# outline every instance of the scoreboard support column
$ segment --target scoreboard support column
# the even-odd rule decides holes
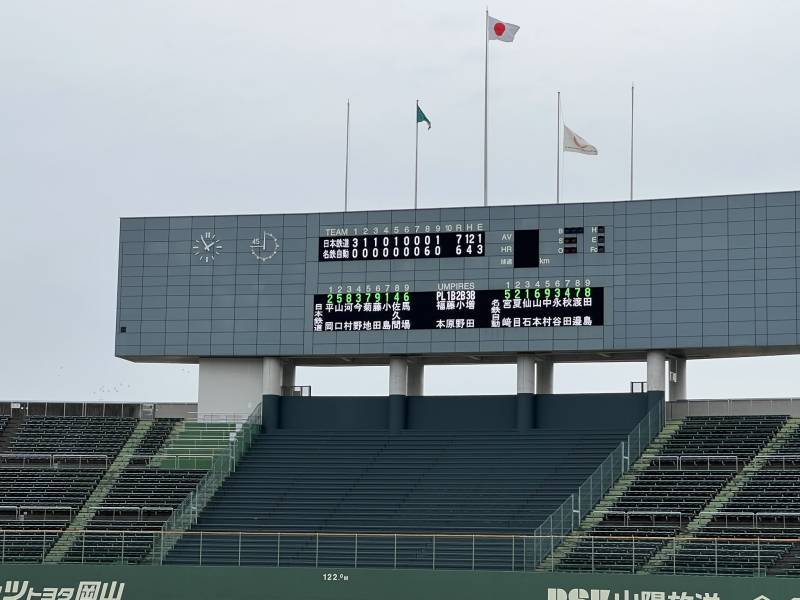
[[[647,353],[647,392],[665,391],[666,361],[666,353],[662,350],[649,350]]]
[[[280,408],[282,389],[283,366],[280,359],[275,357],[264,357],[262,365],[262,420],[264,429],[280,429]]]
[[[535,384],[536,362],[533,354],[519,354],[517,357],[517,406],[516,423],[517,429],[521,431],[528,430],[535,427]]]
[[[552,360],[544,359],[537,362],[536,381],[536,394],[553,394],[553,371],[554,365]]]
[[[415,361],[415,362],[408,362],[407,389],[407,396],[422,396],[424,389],[424,364]]]
[[[403,356],[391,356],[389,360],[389,428],[391,432],[398,432],[406,428],[407,424],[407,407],[408,385],[409,365],[407,357]]]
[[[284,361],[282,371],[282,380],[281,384],[283,389],[281,394],[286,395],[290,394],[295,386],[296,365],[292,362]]]
[[[669,397],[669,401],[684,400],[687,398],[686,378],[686,364],[687,362],[685,358],[674,357],[670,359]]]

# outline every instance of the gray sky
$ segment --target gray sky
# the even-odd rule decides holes
[[[352,98],[351,207],[357,209],[410,207],[413,183],[413,103],[418,97],[434,127],[421,132],[421,206],[477,205],[481,204],[484,3],[470,0],[388,2],[120,1],[0,1],[0,229],[2,233],[0,315],[0,399],[175,401],[196,398],[195,366],[137,365],[113,358],[119,216],[336,210],[342,206],[345,99]],[[496,0],[490,14],[521,26],[515,43],[490,46],[490,203],[499,204],[553,202],[555,189],[555,92],[561,90],[566,124],[599,148],[599,157],[566,156],[564,201],[622,200],[628,196],[629,83],[636,81],[636,197],[665,197],[800,189],[797,150],[800,145],[800,81],[798,77],[800,1],[708,1],[532,2]],[[695,397],[800,394],[797,357],[690,363],[689,394]],[[644,377],[644,365],[562,366],[556,368],[556,391],[617,391]],[[429,370],[427,392],[510,392],[515,388],[512,367],[487,367],[486,378],[454,367]],[[356,389],[351,371],[302,369],[297,378],[321,393],[386,393],[382,369],[363,369]]]

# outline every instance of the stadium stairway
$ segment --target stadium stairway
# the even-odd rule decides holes
[[[151,465],[163,468],[196,468],[209,469],[213,462],[214,458],[229,453],[231,446],[231,433],[237,433],[241,432],[241,427],[234,424],[218,423],[186,422],[181,420],[175,427],[160,451],[151,462]]]
[[[747,479],[763,456],[775,451],[792,431],[793,425],[786,416],[732,416],[728,417],[686,417],[669,437],[664,432],[645,452],[645,456],[627,473],[629,477],[613,488],[585,520],[577,535],[571,536],[554,553],[554,558],[543,565],[560,571],[629,572],[652,571],[675,550],[668,541],[678,536],[688,537],[701,526],[708,510],[718,510]]]
[[[793,447],[800,439],[800,419],[791,418],[770,442],[710,504],[687,529],[687,534],[666,550],[661,560],[654,559],[648,567],[648,572],[667,574],[784,575],[797,575],[791,569],[793,549],[792,542],[783,539],[797,539],[799,533],[796,510],[800,504],[800,476]],[[776,470],[777,465],[788,452],[790,464]],[[758,539],[770,540],[763,544]]]
[[[693,537],[702,533],[703,529],[713,520],[713,513],[723,512],[731,499],[735,497],[760,470],[762,465],[770,454],[775,454],[787,440],[793,436],[800,424],[800,419],[788,419],[776,433],[758,453],[722,488],[718,494],[707,503],[704,509],[687,524],[685,534],[680,535],[660,548],[652,558],[641,569],[641,573],[673,572],[674,568],[673,562],[687,543],[691,543]]]
[[[619,443],[627,432],[578,430],[490,431],[405,431],[396,435],[385,431],[301,431],[281,430],[260,434],[235,471],[216,492],[190,533],[182,537],[164,561],[175,564],[315,565],[345,566],[357,552],[359,566],[392,566],[392,536],[379,537],[381,532],[405,532],[400,551],[403,566],[430,565],[435,544],[437,568],[470,568],[471,534],[507,536],[505,542],[480,541],[483,553],[476,568],[510,568],[513,551],[521,569],[524,553],[513,548],[510,535],[527,535],[575,489]],[[323,532],[319,549],[315,548],[315,532]],[[447,534],[462,535],[461,539],[445,539]],[[434,543],[429,535],[432,531],[441,537]],[[275,533],[288,533],[281,541]]]
[[[102,505],[106,497],[123,471],[130,463],[136,449],[141,445],[154,421],[139,420],[133,431],[84,504],[47,554],[43,562],[52,563],[61,562],[68,551],[97,511],[97,507]]]
[[[580,542],[584,541],[590,530],[602,522],[606,512],[612,509],[617,500],[627,492],[636,479],[636,475],[650,466],[654,459],[663,449],[676,432],[680,429],[683,418],[667,422],[661,432],[657,435],[628,472],[623,474],[594,508],[584,519],[577,530],[563,541],[551,554],[547,559],[537,566],[535,570],[542,572],[558,570],[560,561],[572,551]]]

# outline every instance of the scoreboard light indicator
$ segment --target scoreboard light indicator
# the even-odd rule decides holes
[[[576,254],[577,252],[577,247],[571,246],[569,247],[564,247],[563,252],[565,254]]]
[[[564,244],[577,244],[577,237],[566,237],[562,240]]]
[[[564,228],[564,235],[579,234],[583,234],[584,232],[584,228],[582,227],[568,227]]]
[[[531,328],[579,327],[603,325],[604,305],[604,288],[582,287],[563,288],[537,288],[490,290],[445,290],[425,292],[382,292],[314,295],[313,332],[361,331],[397,331],[430,329]]]
[[[461,232],[365,235],[326,237],[319,237],[319,262],[366,260],[382,260],[426,258],[481,257],[486,255],[485,231],[477,232]]]

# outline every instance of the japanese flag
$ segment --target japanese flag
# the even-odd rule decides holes
[[[516,25],[498,20],[488,15],[487,28],[488,40],[497,40],[505,42],[512,42],[516,34],[520,27]]]

